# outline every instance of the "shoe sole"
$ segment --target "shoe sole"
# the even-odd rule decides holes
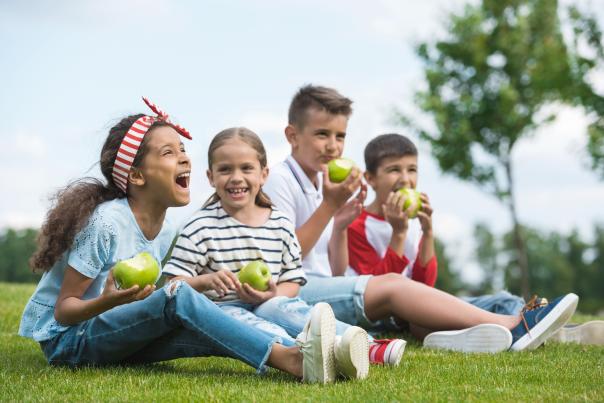
[[[562,327],[547,340],[550,341],[565,343],[576,343],[590,345],[604,345],[604,321],[598,320],[570,327]]]
[[[406,341],[402,339],[399,339],[391,343],[387,348],[384,355],[384,365],[397,366],[399,365],[404,353],[406,345]]]
[[[507,350],[511,347],[512,337],[510,330],[500,325],[494,324],[482,324],[470,328],[454,331],[444,331],[434,332],[425,337],[423,345],[425,348],[442,349],[468,353],[495,353]]]
[[[519,351],[527,349],[534,349],[538,347],[554,333],[561,328],[570,320],[576,309],[579,299],[576,294],[571,293],[567,295],[538,323],[526,334],[517,340],[510,348],[513,351]]]
[[[338,346],[335,351],[336,362],[336,366],[339,372],[345,377],[349,379],[364,379],[368,376],[369,368],[369,345],[367,332],[363,329],[358,327],[350,327],[345,332]]]
[[[312,309],[311,314],[311,331],[313,335],[320,336],[321,340],[322,370],[322,376],[321,383],[330,383],[335,381],[336,375],[335,359],[334,348],[336,332],[336,320],[333,312],[328,303],[316,303]]]

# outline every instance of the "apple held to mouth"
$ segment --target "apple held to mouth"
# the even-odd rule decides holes
[[[414,189],[410,188],[402,188],[397,191],[401,194],[404,195],[405,199],[403,207],[403,210],[406,211],[411,207],[409,214],[409,218],[415,218],[422,206],[422,204],[420,196],[420,192]]]
[[[141,289],[148,285],[154,285],[158,278],[160,273],[159,264],[151,254],[147,252],[140,252],[132,258],[120,261],[113,267],[113,275],[118,289],[127,289],[137,284]]]
[[[329,161],[328,166],[328,172],[330,181],[336,183],[340,183],[344,181],[348,176],[355,165],[354,161],[347,158],[337,158]]]
[[[260,291],[266,291],[268,288],[268,284],[272,276],[269,267],[261,260],[257,260],[247,264],[244,268],[242,268],[238,274],[239,282],[249,284],[253,288]]]

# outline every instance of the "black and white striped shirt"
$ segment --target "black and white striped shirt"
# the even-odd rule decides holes
[[[292,222],[283,214],[277,210],[273,209],[268,219],[263,225],[256,227],[246,225],[231,217],[222,207],[220,201],[197,211],[183,228],[178,238],[169,261],[163,269],[163,274],[193,277],[199,275],[208,274],[221,270],[229,270],[236,273],[249,262],[261,259],[269,266],[274,283],[293,282],[303,285],[307,282],[301,266],[301,252]],[[207,297],[217,302],[231,301],[239,299],[233,290],[221,298],[212,290],[204,292]]]

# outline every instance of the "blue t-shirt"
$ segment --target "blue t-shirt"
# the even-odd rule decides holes
[[[135,219],[126,198],[121,198],[102,203],[94,211],[87,224],[75,238],[73,245],[51,269],[44,273],[34,293],[25,307],[18,334],[39,341],[49,340],[70,327],[59,324],[54,317],[54,310],[67,264],[85,276],[94,280],[84,294],[82,299],[93,299],[101,294],[109,271],[118,261],[130,258],[140,252],[150,252],[159,263],[166,256],[177,231],[165,220],[159,234],[151,241],[146,239]]]

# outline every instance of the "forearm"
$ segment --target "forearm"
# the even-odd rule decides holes
[[[298,283],[288,282],[284,282],[277,285],[277,290],[276,295],[279,296],[284,296],[292,298],[298,296],[300,288],[300,286]]]
[[[333,276],[343,276],[345,273],[349,263],[348,248],[347,233],[346,229],[342,230],[336,230],[335,227],[328,245],[329,256],[329,260],[332,273]]]
[[[199,275],[194,277],[180,276],[176,276],[170,277],[168,281],[172,281],[179,280],[186,282],[188,284],[194,289],[199,292],[206,291],[208,289],[206,275]]]
[[[331,219],[337,210],[330,206],[324,201],[323,201],[308,220],[301,226],[296,229],[296,233],[301,249],[301,253],[302,257],[305,257],[309,251],[313,248]]]
[[[404,253],[404,248],[406,237],[406,232],[397,232],[393,231],[390,241],[389,246],[392,251],[395,252],[398,257],[403,257]]]
[[[54,314],[56,320],[61,324],[70,326],[92,318],[102,313],[111,309],[115,306],[117,306],[101,296],[87,300],[83,300],[77,297],[67,297],[57,302]]]
[[[424,233],[423,235],[418,257],[421,264],[423,266],[427,265],[428,263],[435,255],[434,238],[432,233],[427,233],[429,234]]]

